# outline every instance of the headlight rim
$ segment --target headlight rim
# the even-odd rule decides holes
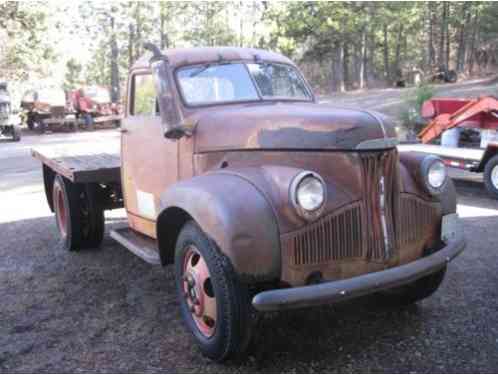
[[[300,172],[293,178],[291,183],[289,189],[290,200],[296,211],[301,217],[307,220],[314,220],[321,215],[326,204],[327,198],[327,188],[325,182],[321,176],[317,173],[309,170],[305,170]],[[321,184],[323,188],[323,200],[320,206],[316,209],[311,211],[307,210],[300,205],[297,198],[297,193],[299,186],[307,177],[312,177],[317,179]]]
[[[442,159],[433,155],[430,155],[423,159],[422,166],[422,173],[425,186],[429,193],[436,196],[440,195],[445,189],[449,179],[446,167]],[[440,187],[435,187],[430,184],[429,179],[429,172],[431,168],[435,163],[441,163],[445,169],[445,177],[443,182]]]

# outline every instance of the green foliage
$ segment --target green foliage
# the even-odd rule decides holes
[[[46,65],[55,60],[54,53],[49,41],[44,39],[44,34],[47,30],[47,26],[46,21],[48,9],[40,4],[32,3],[10,1],[0,2],[0,76],[11,79],[28,79],[34,75],[46,75],[48,70]]]
[[[425,83],[421,83],[413,89],[406,92],[404,96],[405,109],[401,114],[401,120],[403,125],[414,130],[416,121],[420,113],[421,108],[424,102],[430,99],[434,96],[434,90],[433,86]]]
[[[25,2],[3,1],[0,5],[0,76],[12,79],[33,80],[48,77],[69,88],[82,78],[88,82],[112,87],[116,95],[125,83],[128,69],[143,53],[143,42],[150,41],[165,48],[199,46],[231,45],[271,49],[289,56],[298,62],[315,86],[327,92],[331,89],[351,89],[392,85],[408,71],[419,70],[428,74],[436,66],[443,63],[462,72],[484,71],[498,64],[498,4],[489,2],[319,2],[247,1],[211,2],[167,1],[152,2],[130,1],[103,2],[89,1],[67,4],[56,2]],[[67,47],[68,39],[74,45],[81,46],[80,52]],[[58,63],[58,79],[52,70],[53,62]]]
[[[65,81],[63,85],[64,90],[72,90],[76,89],[79,84],[81,84],[81,79],[82,65],[77,62],[74,58],[72,58],[66,62],[66,68]]]

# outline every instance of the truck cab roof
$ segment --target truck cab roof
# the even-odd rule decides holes
[[[177,48],[164,50],[163,54],[168,58],[170,66],[174,69],[183,66],[202,64],[215,63],[222,61],[265,61],[281,63],[296,66],[291,60],[280,54],[260,49],[252,48],[230,47],[193,47],[191,48]],[[149,68],[150,53],[143,56],[134,64],[132,69]]]

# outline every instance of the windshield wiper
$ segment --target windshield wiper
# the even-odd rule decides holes
[[[224,62],[212,63],[209,63],[205,64],[199,67],[199,69],[189,74],[189,78],[192,78],[197,76],[202,73],[209,68],[213,66],[217,66],[228,65],[232,64],[228,61]]]
[[[189,74],[189,77],[192,78],[197,76],[206,70],[212,65],[210,64],[206,64],[204,65],[199,67],[199,69]]]

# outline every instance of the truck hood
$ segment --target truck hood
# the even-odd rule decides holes
[[[195,152],[204,152],[255,149],[289,149],[312,150],[352,150],[360,148],[369,148],[364,146],[384,140],[391,140],[395,135],[392,123],[383,116],[374,112],[346,109],[320,105],[315,103],[260,103],[247,105],[206,108],[198,111],[188,120],[196,123]]]

